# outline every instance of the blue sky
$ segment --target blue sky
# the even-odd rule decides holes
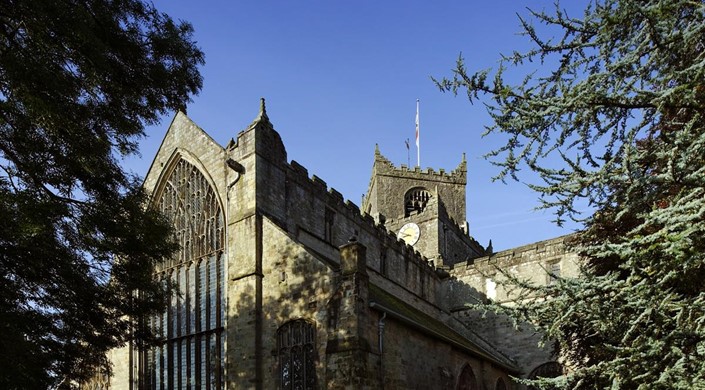
[[[416,164],[413,146],[416,99],[420,99],[421,145],[421,166],[453,170],[466,152],[468,163],[467,209],[471,235],[485,246],[491,238],[496,251],[569,233],[571,229],[559,228],[551,223],[552,215],[549,211],[534,211],[538,196],[519,182],[491,182],[498,170],[481,156],[501,144],[501,137],[480,137],[490,118],[481,104],[470,105],[465,97],[440,92],[429,77],[448,77],[461,51],[470,70],[496,67],[500,54],[528,48],[528,39],[517,34],[520,30],[517,14],[527,15],[527,6],[533,9],[551,8],[554,1],[338,1],[334,0],[264,1],[161,1],[154,1],[155,7],[177,19],[189,20],[195,28],[195,39],[206,55],[206,63],[201,70],[205,81],[202,91],[188,107],[188,116],[223,146],[257,116],[260,96],[266,98],[268,115],[283,139],[290,160],[295,160],[358,205],[368,185],[376,143],[383,154],[397,165],[407,163],[406,138],[412,142],[411,163]],[[141,144],[142,158],[128,160],[128,166],[134,173],[145,174],[171,119],[170,114],[157,126],[147,128],[147,137]],[[533,180],[528,173],[520,179]]]

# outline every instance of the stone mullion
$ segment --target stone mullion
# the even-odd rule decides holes
[[[164,366],[157,375],[168,374],[168,378],[163,378],[160,382],[165,387],[176,389],[185,386],[195,388],[221,386],[223,375],[221,370],[223,325],[223,267],[222,251],[223,239],[222,214],[215,193],[199,170],[182,159],[176,166],[168,180],[157,207],[173,221],[176,236],[181,248],[177,256],[161,265],[160,271],[164,278],[169,278],[179,295],[173,297],[162,320],[163,342],[165,352],[162,356]],[[212,368],[208,354],[212,354],[217,360]],[[154,370],[158,365],[152,364]],[[145,359],[151,355],[145,354]]]

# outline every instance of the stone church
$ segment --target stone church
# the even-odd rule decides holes
[[[512,377],[551,376],[562,369],[550,354],[538,348],[536,334],[518,332],[506,320],[469,310],[466,303],[509,299],[509,293],[502,290],[497,269],[502,268],[547,284],[557,275],[575,273],[577,257],[564,251],[564,237],[495,253],[477,243],[469,233],[466,218],[467,163],[464,156],[452,172],[396,166],[375,149],[369,188],[360,207],[355,205],[295,161],[289,161],[284,144],[270,122],[263,101],[257,119],[223,147],[181,112],[173,119],[144,181],[153,202],[173,222],[181,249],[177,256],[157,267],[158,278],[171,281],[177,290],[165,312],[147,321],[162,343],[142,353],[132,346],[110,352],[114,376],[102,379],[102,386],[117,389],[523,389]]]

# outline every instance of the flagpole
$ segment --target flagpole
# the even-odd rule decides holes
[[[415,122],[416,128],[416,136],[417,156],[417,166],[420,167],[420,136],[419,115],[419,99],[417,99],[416,104],[416,118]]]

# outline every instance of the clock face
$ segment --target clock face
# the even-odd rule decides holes
[[[412,222],[406,224],[399,230],[398,234],[398,238],[403,240],[410,245],[414,245],[418,240],[420,236],[420,230],[418,225]]]

